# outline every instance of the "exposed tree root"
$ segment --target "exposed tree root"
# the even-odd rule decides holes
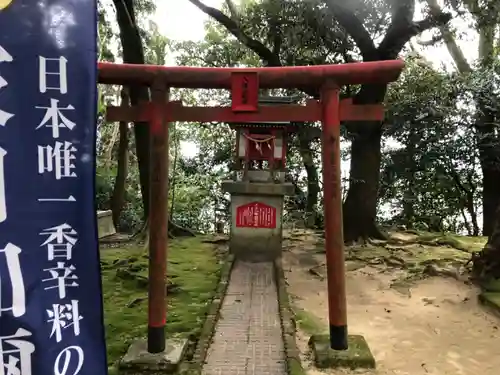
[[[466,263],[472,263],[472,274],[474,278],[480,282],[483,282],[494,279],[500,279],[500,251],[491,248],[487,245],[483,250],[473,253],[470,260]]]
[[[168,222],[168,238],[183,237],[196,237],[197,233],[187,228],[182,227],[170,220]],[[149,221],[146,221],[143,225],[130,239],[139,242],[145,242],[147,246],[149,239]]]
[[[179,237],[195,237],[196,233],[192,230],[191,229],[182,227],[170,220],[169,219],[168,226],[169,236],[170,238]]]
[[[496,211],[496,221],[492,232],[485,247],[480,251],[473,254],[470,260],[473,266],[472,269],[474,278],[481,282],[485,282],[496,279],[500,279],[500,204]]]
[[[358,236],[353,233],[356,231],[346,232],[345,238],[345,243],[350,245],[355,244],[361,245],[369,243],[373,240],[388,241],[390,238],[388,233],[383,230],[377,225],[373,224],[370,229],[370,230],[366,232],[366,236]]]
[[[385,247],[388,245],[405,245],[405,246],[418,244],[427,246],[440,247],[445,246],[464,252],[470,253],[470,248],[456,239],[447,237],[444,235],[436,235],[435,237],[429,238],[428,236],[424,236],[424,238],[418,238],[410,240],[406,240],[389,237],[386,241],[374,240],[368,240],[368,243],[374,246],[378,246]]]

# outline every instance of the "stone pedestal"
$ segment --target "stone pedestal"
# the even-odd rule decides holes
[[[187,348],[187,340],[179,340],[169,339],[166,343],[166,348],[164,352],[152,354],[147,351],[147,341],[142,339],[134,342],[129,348],[125,356],[123,357],[118,366],[119,374],[132,375],[148,375],[173,374],[177,371]]]
[[[230,250],[237,259],[256,262],[267,261],[272,261],[281,255],[282,243],[282,224],[284,196],[293,194],[293,184],[283,183],[255,182],[241,181],[223,181],[222,186],[223,190],[231,194],[231,213]]]
[[[348,335],[348,350],[342,351],[337,351],[330,348],[330,339],[328,335],[312,335],[309,341],[309,345],[312,351],[316,367],[324,369],[325,368],[346,368],[355,369],[362,368],[371,369],[375,368],[375,360],[364,337],[359,335]]]
[[[98,229],[98,236],[99,238],[103,238],[112,235],[116,233],[116,230],[114,226],[112,217],[112,213],[111,209],[106,211],[97,211]]]

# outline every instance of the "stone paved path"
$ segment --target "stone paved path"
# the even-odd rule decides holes
[[[272,263],[250,263],[237,261],[233,268],[228,289],[221,311],[221,315],[216,327],[216,331],[203,370],[203,375],[282,375],[286,374],[284,351],[276,288]]]

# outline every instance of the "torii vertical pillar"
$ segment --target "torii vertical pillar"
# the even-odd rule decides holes
[[[329,317],[330,347],[335,350],[348,350],[347,332],[346,295],[345,280],[344,249],[342,215],[341,175],[340,162],[340,146],[339,87],[333,82],[327,82],[321,89],[322,123],[322,149],[324,200],[325,224],[325,242],[327,273]]]
[[[151,149],[150,164],[150,181],[149,234],[149,265],[148,270],[149,274],[148,323],[148,330],[147,349],[149,353],[162,353],[166,347],[166,337],[165,332],[167,303],[166,298],[167,283],[166,278],[168,239],[168,165],[169,150],[168,146],[169,138],[168,125],[165,114],[165,107],[168,101],[169,89],[159,80],[152,87],[152,105],[150,113],[150,145]]]

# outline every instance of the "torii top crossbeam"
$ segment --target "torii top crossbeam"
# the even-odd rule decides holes
[[[338,86],[349,84],[381,84],[396,81],[404,66],[404,62],[399,60],[331,65],[327,65],[292,67],[233,68],[175,67],[170,67],[150,65],[99,63],[99,83],[124,85],[131,84],[140,84],[150,86],[159,79],[164,82],[166,86],[180,88],[198,88],[231,89],[231,74],[237,72],[258,72],[259,78],[259,88],[265,89],[276,88],[294,88],[319,87],[328,80],[333,80]]]

